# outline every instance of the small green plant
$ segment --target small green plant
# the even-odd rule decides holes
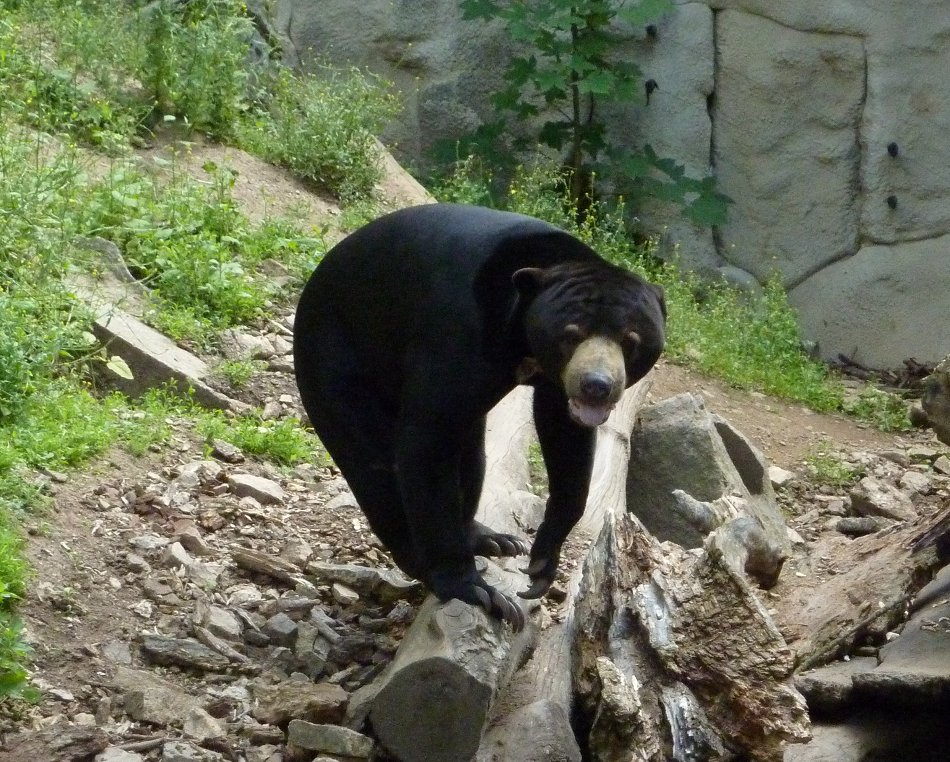
[[[247,58],[254,24],[245,14],[243,0],[193,0],[183,3],[172,0],[161,0],[144,11],[144,53],[138,74],[150,94],[157,119],[174,116],[184,119],[190,126],[218,138],[230,138],[240,118],[248,106],[248,75]]]
[[[541,496],[545,495],[548,489],[548,478],[541,449],[540,444],[536,442],[532,442],[529,446],[527,454],[527,459],[529,471],[529,489],[535,494]]]
[[[908,416],[907,404],[900,396],[874,387],[867,384],[854,399],[845,399],[842,406],[845,412],[855,417],[873,424],[877,428],[883,431],[905,431],[910,430],[912,426]]]
[[[545,120],[536,136],[505,145],[511,132],[503,116],[484,125],[457,148],[464,156],[473,152],[486,156],[522,152],[537,141],[565,156],[566,180],[571,198],[583,208],[592,192],[594,174],[609,178],[632,199],[649,196],[679,203],[688,217],[699,224],[714,225],[725,222],[727,198],[716,191],[713,178],[688,178],[683,166],[657,155],[648,144],[638,152],[609,143],[600,108],[606,103],[641,101],[648,92],[638,66],[615,54],[619,37],[616,28],[618,22],[636,28],[655,20],[673,8],[670,0],[641,0],[637,3],[613,0],[461,0],[464,19],[501,20],[513,43],[526,51],[511,58],[505,72],[506,86],[492,97],[493,106],[524,124],[540,116]]]
[[[209,441],[216,438],[223,439],[233,444],[246,453],[271,460],[281,465],[291,466],[312,460],[320,445],[312,433],[304,429],[296,419],[264,420],[255,416],[243,416],[231,419],[212,411],[204,413],[199,417],[196,428],[199,434]]]
[[[216,367],[216,372],[221,376],[232,386],[236,388],[242,388],[246,386],[254,375],[260,372],[266,367],[266,363],[258,360],[225,360]]]
[[[341,71],[326,67],[305,78],[297,77],[285,69],[279,72],[264,108],[253,113],[243,122],[238,140],[240,145],[274,163],[288,167],[296,174],[348,202],[371,196],[381,175],[375,134],[397,113],[397,101],[384,82],[356,71]]]
[[[835,453],[829,449],[828,445],[821,445],[805,457],[805,463],[810,475],[817,483],[836,488],[844,488],[856,482],[863,474],[862,469],[843,460],[840,454]]]

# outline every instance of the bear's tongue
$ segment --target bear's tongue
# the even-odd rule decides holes
[[[592,405],[584,402],[576,398],[569,398],[569,413],[576,422],[588,427],[595,427],[604,423],[607,419],[612,409],[613,405]]]

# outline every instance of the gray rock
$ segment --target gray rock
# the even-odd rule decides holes
[[[124,708],[132,719],[158,726],[179,725],[190,711],[200,705],[197,698],[182,691],[175,685],[147,671],[135,670],[120,666],[117,671],[113,681],[124,694]]]
[[[227,463],[235,464],[244,462],[245,457],[242,451],[236,446],[224,440],[216,438],[212,440],[212,455],[222,460]]]
[[[221,606],[216,605],[198,604],[196,614],[196,620],[198,624],[208,629],[212,634],[229,641],[240,641],[243,630],[242,620],[233,612]]]
[[[226,329],[219,334],[221,350],[228,360],[267,359],[274,356],[275,350],[270,341],[265,336],[253,335],[234,329]]]
[[[232,399],[210,387],[205,381],[210,375],[210,369],[202,360],[185,350],[157,331],[110,303],[94,300],[91,305],[95,312],[93,331],[99,341],[109,347],[110,353],[120,356],[131,369],[133,378],[129,379],[114,373],[104,366],[109,381],[112,385],[131,396],[137,396],[152,388],[170,383],[184,392],[191,390],[199,402],[210,407],[244,412],[249,407],[245,404]]]
[[[248,474],[233,474],[228,477],[228,482],[233,492],[239,497],[252,497],[263,505],[282,503],[286,497],[286,493],[277,482],[267,478]]]
[[[774,465],[768,467],[768,474],[771,485],[775,489],[782,487],[791,482],[795,479],[795,474],[791,472]]]
[[[163,744],[160,762],[224,762],[225,757],[217,752],[205,749],[185,741],[175,740],[177,741],[167,741]]]
[[[144,635],[141,642],[143,652],[151,662],[163,665],[172,665],[204,671],[224,671],[230,664],[229,660],[225,657],[192,638],[178,638],[156,635]]]
[[[861,157],[854,149],[855,134],[862,117],[865,54],[861,38],[799,31],[762,16],[728,9],[716,15],[716,41],[718,60],[714,141],[720,189],[734,198],[729,221],[721,228],[726,259],[764,280],[779,262],[786,283],[796,283],[815,269],[832,262],[857,248],[860,210],[850,203],[850,187]],[[787,155],[801,140],[810,150],[800,153],[793,172],[787,165]]]
[[[263,625],[262,630],[271,640],[274,644],[291,647],[293,646],[296,640],[298,631],[298,624],[283,612],[280,612],[269,618]]]
[[[225,732],[220,723],[206,711],[199,707],[195,707],[186,714],[182,726],[183,735],[196,740],[199,744],[212,739],[224,738]]]
[[[950,741],[946,734],[946,710],[942,708],[925,709],[920,708],[904,711],[890,707],[886,708],[862,708],[839,724],[815,723],[812,727],[813,740],[803,745],[788,745],[784,755],[784,762],[904,762],[911,760],[915,762],[944,762],[950,758]]]
[[[179,542],[173,542],[164,549],[162,556],[162,562],[164,566],[171,568],[178,568],[187,567],[195,561],[192,558]]]
[[[878,516],[899,521],[913,521],[917,516],[909,497],[893,486],[873,477],[868,476],[861,479],[858,484],[853,487],[849,493],[853,510],[863,516]]]
[[[285,542],[284,547],[280,554],[281,558],[301,568],[305,567],[307,563],[313,555],[313,550],[309,543],[302,539],[297,537],[291,537]]]
[[[109,747],[98,754],[95,758],[95,762],[142,762],[145,758],[138,753],[127,751],[118,747]]]
[[[351,588],[341,583],[333,583],[331,586],[331,593],[335,601],[345,606],[356,604],[359,600],[359,594]]]
[[[130,646],[127,642],[118,640],[110,640],[102,643],[99,649],[103,658],[107,661],[117,665],[131,665],[132,661],[132,655]]]
[[[699,503],[708,503],[733,495],[741,495],[749,515],[759,520],[770,543],[785,553],[791,548],[784,521],[775,501],[764,458],[746,438],[726,421],[709,413],[701,397],[690,394],[682,394],[642,409],[631,439],[631,453],[627,486],[627,506],[659,540],[671,540],[686,547],[700,547],[705,537],[679,508],[683,503],[673,492],[680,489]]]
[[[844,517],[837,521],[835,525],[836,531],[847,536],[856,537],[867,535],[880,531],[892,523],[888,520],[877,516],[863,516],[859,517]]]
[[[372,739],[357,732],[340,726],[315,724],[303,720],[295,719],[289,723],[287,737],[288,745],[317,752],[361,759],[368,759],[372,753],[374,745]]]
[[[924,601],[904,626],[899,637],[886,644],[879,652],[880,664],[873,670],[854,677],[855,690],[863,696],[900,705],[929,706],[950,700],[950,588],[950,567],[945,567],[933,582],[919,593],[919,600]]]
[[[131,546],[143,551],[150,551],[162,548],[171,542],[169,539],[150,534],[145,534],[132,537],[128,541]]]
[[[866,365],[873,367],[898,367],[900,360],[913,356],[923,362],[934,361],[943,350],[940,345],[946,318],[945,306],[946,295],[950,290],[950,268],[933,268],[933,264],[950,246],[950,234],[939,237],[881,245],[865,245],[848,257],[827,265],[792,288],[789,295],[791,303],[798,311],[803,332],[818,341],[822,358],[834,359],[840,351]],[[882,323],[888,324],[888,330],[880,331]],[[900,296],[913,293],[913,299]]]
[[[911,496],[929,493],[933,486],[931,478],[925,474],[914,470],[907,470],[900,478],[898,483],[899,487]]]
[[[323,674],[327,665],[333,643],[323,636],[320,628],[311,622],[305,621],[298,623],[297,638],[293,648],[299,664],[299,669],[312,679],[316,679]]]
[[[337,685],[296,680],[286,680],[272,685],[261,680],[252,684],[251,688],[255,701],[251,714],[259,722],[270,725],[283,725],[292,719],[302,719],[314,723],[339,723],[343,718],[349,697],[346,691]]]

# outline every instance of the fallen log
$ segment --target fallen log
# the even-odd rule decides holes
[[[401,762],[456,762],[474,757],[493,702],[514,671],[524,662],[537,637],[537,626],[531,622],[519,633],[513,633],[510,627],[486,616],[482,609],[454,600],[444,604],[431,595],[422,606],[391,664],[374,685],[375,693],[369,712],[369,720],[377,740]],[[510,595],[525,585],[525,576],[490,565],[482,574],[490,584]]]
[[[418,612],[391,664],[371,686],[361,690],[351,703],[350,724],[357,727],[367,718],[381,745],[403,762],[435,762],[473,759],[495,698],[535,645],[538,627],[532,616],[521,633],[513,633],[510,627],[488,618],[482,610],[454,600],[444,604],[430,595]],[[477,518],[497,531],[523,536],[539,522],[544,502],[527,490],[529,480],[527,450],[533,437],[530,390],[518,387],[489,414],[486,431],[486,477]],[[527,588],[528,578],[515,570],[525,559],[505,559],[500,566],[488,561],[482,572],[488,583],[512,596]],[[529,614],[541,607],[537,601],[523,602]]]

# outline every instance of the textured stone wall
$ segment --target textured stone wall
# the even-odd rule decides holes
[[[721,190],[733,198],[729,222],[716,231],[695,228],[674,210],[655,203],[641,211],[643,219],[674,244],[686,265],[748,283],[779,271],[808,333],[827,359],[842,353],[873,367],[896,367],[907,357],[934,363],[950,352],[950,2],[943,0],[712,0],[677,3],[674,12],[660,22],[655,40],[636,29],[626,30],[624,53],[660,84],[649,103],[610,110],[610,137],[634,145],[649,141],[660,154],[677,158],[695,175],[715,173]],[[408,108],[386,137],[397,144],[397,156],[410,166],[425,166],[428,150],[437,139],[460,134],[492,116],[488,96],[498,88],[507,53],[505,36],[498,26],[462,21],[456,0],[278,0],[275,24],[286,39],[289,59],[304,65],[321,59],[367,66],[392,80],[404,95]]]

